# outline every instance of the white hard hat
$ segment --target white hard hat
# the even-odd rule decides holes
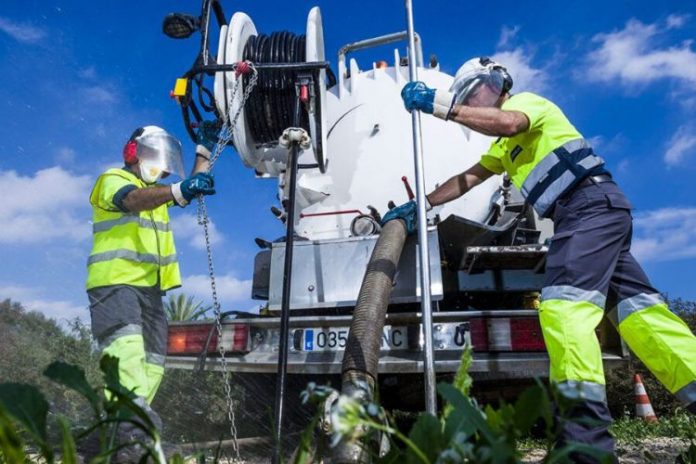
[[[457,70],[450,92],[455,93],[455,103],[472,106],[494,106],[499,97],[510,90],[513,84],[512,79],[505,67],[487,57],[477,57],[467,61]]]
[[[124,148],[123,156],[127,165],[135,164],[138,160],[142,180],[148,183],[154,183],[166,175],[176,174],[183,179],[184,175],[181,142],[161,128],[156,126],[144,126],[135,130]]]

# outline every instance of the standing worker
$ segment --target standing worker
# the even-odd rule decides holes
[[[608,430],[611,418],[607,405],[601,350],[595,331],[603,316],[607,294],[616,299],[617,304],[608,310],[608,315],[629,347],[664,385],[681,400],[689,411],[696,414],[696,339],[685,323],[671,312],[630,251],[632,228],[631,206],[600,158],[557,106],[547,99],[531,93],[510,94],[513,81],[505,68],[487,57],[468,60],[460,68],[449,91],[430,89],[422,81],[406,84],[401,93],[407,110],[420,110],[445,120],[451,120],[484,134],[498,137],[476,165],[450,179],[426,196],[427,208],[454,200],[495,174],[506,172],[528,202],[541,217],[554,219],[555,231],[548,252],[539,316],[550,361],[550,379],[564,396],[577,400],[561,425],[558,446],[573,440],[613,453],[614,441]],[[415,224],[416,204],[410,202],[390,211],[384,219],[404,218],[407,224]],[[577,462],[595,462],[589,455],[575,456]]]
[[[185,206],[199,194],[210,195],[215,193],[213,177],[207,173],[211,152],[217,139],[217,130],[213,122],[204,122],[198,132],[198,142],[192,177],[170,185],[157,184],[159,180],[171,174],[183,177],[181,142],[158,126],[145,126],[134,131],[123,150],[124,167],[108,170],[99,176],[90,195],[90,202],[93,208],[93,246],[88,262],[87,292],[90,304],[92,333],[103,353],[119,358],[119,382],[136,395],[136,403],[144,409],[157,427],[161,429],[161,419],[150,407],[163,377],[167,342],[167,323],[162,302],[163,293],[182,285],[168,210],[171,205]],[[143,435],[137,428],[121,427],[121,440],[130,441]]]

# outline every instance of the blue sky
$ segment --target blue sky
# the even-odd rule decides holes
[[[189,168],[194,147],[185,134],[178,106],[167,96],[176,78],[189,68],[199,44],[198,36],[181,42],[168,39],[161,32],[161,19],[174,8],[198,14],[199,2],[171,2],[4,0],[0,6],[0,190],[3,194],[0,203],[0,298],[10,297],[60,320],[80,316],[88,320],[84,291],[85,265],[91,242],[89,192],[96,176],[107,167],[118,165],[123,143],[135,127],[148,124],[161,125],[183,140]],[[423,39],[425,55],[436,54],[445,72],[454,73],[461,63],[472,56],[491,54],[508,67],[516,81],[514,91],[533,90],[555,101],[604,158],[635,207],[634,249],[656,287],[672,296],[696,300],[696,206],[694,186],[696,162],[696,5],[693,1],[469,2],[415,0],[415,25]],[[214,254],[224,308],[248,310],[259,305],[248,298],[256,248],[253,237],[273,239],[283,234],[283,227],[268,211],[275,203],[276,181],[256,180],[230,148],[216,166],[218,194],[207,203],[214,222]],[[250,15],[261,33],[283,30],[302,32],[309,9],[316,4],[322,8],[327,55],[335,67],[337,49],[346,43],[404,29],[403,2],[315,1],[226,2],[226,16],[241,10]],[[200,227],[195,224],[195,207],[172,212],[186,291],[209,300],[206,264]],[[363,70],[375,59],[391,59],[393,46],[355,54]]]

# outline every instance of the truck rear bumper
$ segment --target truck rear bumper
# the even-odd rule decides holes
[[[473,361],[470,371],[473,378],[484,380],[513,379],[528,379],[548,376],[549,359],[543,345],[536,310],[519,309],[515,310],[440,311],[433,314],[434,324],[435,370],[439,375],[457,372],[465,339],[474,346]],[[342,329],[341,335],[346,335],[352,319],[350,315],[335,316],[299,316],[291,318],[287,370],[288,374],[340,375],[344,353],[342,349],[319,351],[317,346],[306,348],[307,340],[319,340],[308,336],[311,331],[315,334],[327,328]],[[248,325],[250,329],[250,340],[247,352],[225,354],[228,368],[231,372],[273,374],[277,372],[279,333],[279,317],[263,317],[262,318],[236,319],[223,325]],[[423,357],[422,344],[419,340],[420,328],[420,313],[388,313],[386,320],[387,326],[400,328],[402,337],[399,343],[381,346],[379,374],[417,374],[423,372]],[[602,344],[605,369],[609,370],[626,364],[628,357],[622,344]],[[194,369],[200,367],[200,357],[193,354],[178,354],[169,352],[166,367],[178,369]],[[222,365],[216,349],[207,355],[204,366],[206,370],[222,370]],[[212,327],[210,321],[201,323],[170,324],[174,327],[194,326],[200,324]],[[460,329],[464,337],[456,337]],[[515,325],[516,320],[527,323]],[[538,342],[530,344],[531,338]]]
[[[474,378],[485,379],[498,379],[544,377],[548,376],[548,357],[546,353],[474,353],[473,362],[469,372]],[[288,355],[288,374],[340,374],[343,352],[333,352],[313,353],[295,352]],[[229,370],[235,372],[258,373],[275,373],[277,369],[277,354],[269,353],[251,353],[241,356],[232,354],[226,358]],[[422,352],[392,352],[388,355],[381,356],[379,370],[380,374],[417,373],[423,372]],[[437,373],[454,373],[459,368],[461,352],[440,352],[435,354],[435,369]],[[167,368],[192,369],[196,367],[196,357],[175,357],[169,356],[166,363]],[[607,370],[624,365],[627,361],[621,356],[605,353],[604,362]],[[209,357],[204,365],[206,370],[222,370],[222,364],[218,358]]]

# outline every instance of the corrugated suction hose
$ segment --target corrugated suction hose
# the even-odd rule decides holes
[[[342,394],[357,398],[363,401],[371,401],[377,381],[380,347],[386,314],[394,279],[407,234],[406,226],[403,220],[396,219],[388,222],[383,226],[367,267],[354,311],[342,364]],[[332,462],[341,464],[366,462],[370,454],[359,444],[341,443],[335,450]]]

